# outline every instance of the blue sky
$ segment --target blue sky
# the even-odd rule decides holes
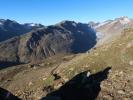
[[[72,20],[80,22],[99,21],[103,21],[109,19],[110,19],[122,16],[127,16],[131,18],[133,18],[133,0],[0,0],[0,18],[6,19],[10,19],[15,20],[21,23],[26,22],[30,22],[41,23],[45,25],[48,25],[57,23],[63,20]]]

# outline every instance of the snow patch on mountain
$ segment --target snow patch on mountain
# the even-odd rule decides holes
[[[2,21],[1,23],[0,21],[0,25],[3,25]]]
[[[36,26],[38,24],[32,23],[30,23],[29,26]]]
[[[94,28],[98,28],[107,24],[111,22],[111,20],[107,20],[109,21],[105,21],[101,23],[94,27]]]
[[[130,19],[126,17],[125,17],[121,19],[120,18],[120,23],[123,25],[128,24],[130,21]]]
[[[122,16],[122,17],[114,19],[115,20],[109,20],[102,22],[94,27],[95,29],[103,26],[109,24],[107,25],[112,25],[118,22],[123,25],[126,25],[131,22],[131,19],[125,16]]]
[[[77,25],[77,24],[73,22],[72,24],[75,28]]]
[[[0,22],[0,28],[2,29],[4,24],[2,23],[4,22]]]
[[[99,40],[103,38],[104,36],[104,34],[100,32],[98,32],[96,33],[97,39],[98,40]]]
[[[39,24],[35,23],[27,23],[23,24],[26,25],[30,27],[39,26]]]

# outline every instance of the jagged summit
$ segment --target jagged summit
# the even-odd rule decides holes
[[[76,23],[78,22],[68,20],[64,20],[58,23],[59,24],[65,24],[68,23],[66,24],[71,23]]]
[[[131,19],[127,16],[120,16],[122,17],[115,18],[115,20],[122,19]]]
[[[94,25],[94,28],[98,28],[103,26],[106,25],[110,24],[111,25],[112,24],[119,23],[123,25],[125,25],[133,21],[132,19],[126,16],[121,16],[123,17],[116,18],[112,20],[110,19],[103,22],[101,22],[97,24]],[[94,21],[93,23],[95,23]]]
[[[101,23],[94,27],[97,32],[97,36],[99,37],[98,40],[99,38],[98,45],[100,44],[101,45],[105,43],[108,43],[113,40],[116,39],[123,34],[122,31],[122,30],[126,28],[133,27],[133,21],[132,19],[127,17],[128,16],[121,16],[123,17],[116,18],[113,20],[108,20]],[[100,38],[102,39],[99,39]]]
[[[65,26],[71,26],[76,27],[76,26],[78,23],[74,21],[65,20],[63,21],[62,21],[56,24],[56,26],[64,27]]]
[[[124,25],[130,23],[131,19],[126,16],[123,16],[119,18],[114,19],[116,20],[114,21],[119,21],[120,23]]]

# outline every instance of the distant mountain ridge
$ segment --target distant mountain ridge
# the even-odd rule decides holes
[[[94,26],[93,26],[97,32],[97,38],[101,38],[100,39],[97,45],[103,45],[104,43],[108,43],[113,40],[116,39],[122,35],[123,33],[122,34],[123,29],[133,27],[133,19],[129,18],[126,16],[122,16],[122,17],[114,19],[115,20],[108,20],[98,24]]]
[[[18,36],[28,32],[34,29],[44,27],[43,25],[39,24],[32,24],[34,23],[30,24],[32,23],[21,24],[13,20],[5,19],[0,19],[0,42],[3,41],[4,41],[11,38],[15,36]]]

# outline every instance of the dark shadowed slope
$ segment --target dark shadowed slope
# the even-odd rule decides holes
[[[17,97],[13,95],[13,94],[6,90],[0,87],[0,100],[22,100]]]
[[[0,61],[4,61],[8,62],[9,61],[22,63],[37,62],[46,58],[50,56],[63,53],[63,54],[68,53],[81,53],[86,51],[92,48],[96,43],[96,35],[94,30],[86,24],[78,23],[71,21],[65,21],[58,24],[51,26],[46,27],[42,29],[38,29],[30,32],[19,37],[16,37],[7,41],[1,42],[0,45]]]
[[[35,25],[32,24],[31,26],[31,23],[23,24],[21,24],[15,21],[7,19],[8,20],[2,19],[0,19],[0,42],[4,41],[11,38],[15,36],[19,36],[32,30],[35,29],[39,28],[44,27],[43,25],[39,24],[33,24]]]
[[[11,62],[13,61],[9,62],[4,61],[6,62],[1,62],[0,60],[0,69],[6,68],[12,66],[19,65],[21,63],[15,62]]]
[[[42,100],[95,100],[98,95],[100,91],[101,90],[100,85],[103,80],[107,79],[109,72],[109,71],[111,68],[112,67],[108,67],[102,71],[99,72],[95,74],[93,74],[89,76],[86,75],[88,75],[88,71],[83,72],[77,75],[72,79],[64,85],[58,90],[51,93],[46,96],[47,97],[42,98]]]

